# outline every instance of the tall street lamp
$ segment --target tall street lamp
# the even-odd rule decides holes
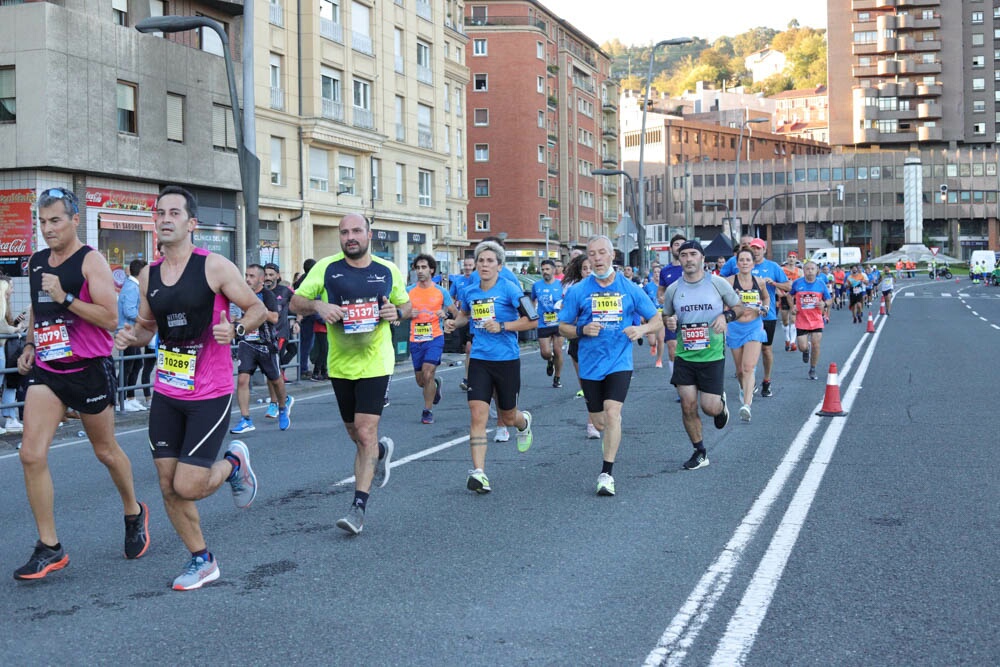
[[[542,216],[539,221],[543,223],[543,225],[545,236],[545,252],[544,259],[549,259],[549,245],[551,224],[553,219],[549,216]]]
[[[628,180],[630,197],[629,198],[630,206],[628,210],[637,230],[637,243],[641,271],[645,266],[645,256],[644,234],[641,228],[635,209],[636,207],[636,196],[635,183],[630,174],[623,170],[617,169],[592,169],[591,174],[595,176],[609,176],[622,175]],[[627,251],[626,250],[624,259],[627,264],[629,261]],[[628,235],[628,229],[625,230],[627,241]]]
[[[222,43],[231,103],[235,138],[237,143],[237,152],[244,203],[244,223],[246,254],[246,264],[255,263],[259,260],[259,184],[260,160],[245,143],[242,125],[240,121],[240,106],[233,65],[230,53],[228,38],[221,24],[211,19],[200,16],[162,16],[143,19],[136,24],[135,29],[142,33],[158,32],[167,33],[181,32],[201,28],[208,28],[215,31]]]
[[[739,171],[743,139],[743,133],[750,123],[756,123],[767,122],[769,118],[749,118],[741,122],[739,126],[740,130],[735,163],[735,175],[733,189],[733,201],[731,209],[731,215],[730,234],[734,247],[742,230],[741,221],[738,221],[739,228],[735,230],[735,236],[732,227],[733,218],[738,219],[739,207],[738,190],[740,183],[740,173]]]
[[[653,60],[656,52],[660,47],[665,46],[683,45],[692,42],[691,38],[683,37],[659,41],[654,45],[650,51],[645,94],[643,102],[639,154],[638,177],[639,197],[638,208],[642,218],[634,217],[637,230],[637,242],[639,253],[641,275],[646,275],[645,224],[644,152],[646,133],[647,114],[651,89]]]

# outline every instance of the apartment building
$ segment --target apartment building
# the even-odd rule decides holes
[[[96,4],[77,0],[54,2],[21,2],[6,0],[0,5],[0,221],[0,270],[9,275],[23,277],[29,255],[45,246],[37,229],[35,203],[38,193],[53,186],[73,190],[80,200],[80,238],[106,256],[119,282],[126,280],[124,270],[133,259],[149,260],[156,254],[152,215],[156,194],[164,184],[179,183],[191,189],[200,199],[198,244],[236,258],[240,180],[236,155],[227,142],[226,126],[231,130],[229,92],[218,40],[200,32],[163,36],[141,35],[133,27],[139,19],[166,12],[168,3],[151,0],[116,1]],[[189,10],[217,19],[239,35],[242,2],[189,2]],[[17,299],[28,298],[18,279]],[[215,121],[222,122],[221,133],[215,133]]]
[[[610,59],[590,38],[534,0],[467,0],[465,23],[470,38],[465,50],[471,79],[468,91],[468,152],[473,156],[468,168],[470,237],[473,241],[489,235],[505,236],[509,260],[517,265],[537,264],[548,249],[549,256],[565,255],[571,248],[582,247],[591,234],[613,234],[618,216],[618,189],[616,183],[592,176],[592,168],[618,168],[617,85],[609,79]]]
[[[1000,60],[1000,35],[994,28],[1000,9],[980,0],[958,0],[946,3],[941,0],[831,0],[828,4],[830,128],[830,140],[833,145],[921,150],[924,146],[993,145],[997,140],[996,98],[1000,73],[996,65]]]
[[[825,84],[814,88],[783,91],[771,97],[775,104],[775,111],[773,123],[775,134],[810,139],[824,143],[829,143],[829,98]]]
[[[433,252],[441,264],[438,272],[455,271],[455,261],[468,244],[466,217],[466,87],[470,79],[465,62],[464,3],[458,0],[398,0],[377,3],[372,0],[320,0],[312,5],[283,0],[257,0],[254,45],[257,150],[264,170],[260,191],[262,258],[278,260],[289,277],[306,259],[339,252],[338,224],[343,215],[360,212],[373,220],[372,253],[406,267],[417,253]]]

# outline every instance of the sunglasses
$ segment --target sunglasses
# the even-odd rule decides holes
[[[79,211],[76,195],[70,191],[60,188],[51,188],[41,193],[41,197],[45,197],[64,200],[69,207],[71,207],[71,214],[77,214]]]

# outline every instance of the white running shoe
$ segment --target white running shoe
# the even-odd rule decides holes
[[[740,408],[739,413],[740,419],[745,422],[751,422],[751,407],[745,404]]]
[[[601,439],[601,433],[592,423],[588,422],[587,425],[587,439]]]
[[[494,442],[509,442],[510,436],[507,426],[498,426],[494,438]]]

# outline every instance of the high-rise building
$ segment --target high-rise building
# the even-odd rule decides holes
[[[832,145],[910,149],[936,145],[993,145],[997,139],[996,102],[998,53],[995,42],[994,20],[1000,13],[982,0],[957,0],[943,12],[943,0],[829,0],[828,5],[828,68],[830,111],[830,141]]]
[[[618,185],[590,175],[593,168],[618,168],[617,85],[608,79],[611,59],[590,38],[534,0],[470,0],[466,3],[467,59],[471,80],[468,90],[469,213],[470,239],[505,234],[509,261],[525,265],[538,262],[548,248],[550,255],[581,247],[592,234],[613,234],[618,215]]]
[[[456,271],[454,262],[466,245],[465,138],[465,89],[470,77],[464,63],[466,37],[462,23],[463,1],[398,0],[376,3],[366,0],[321,0],[311,5],[282,0],[256,0],[254,45],[257,149],[263,172],[260,206],[262,259],[270,255],[297,270],[304,259],[339,252],[339,219],[354,211],[373,219],[372,253],[407,267],[416,254],[433,251],[440,264],[439,273]]]

